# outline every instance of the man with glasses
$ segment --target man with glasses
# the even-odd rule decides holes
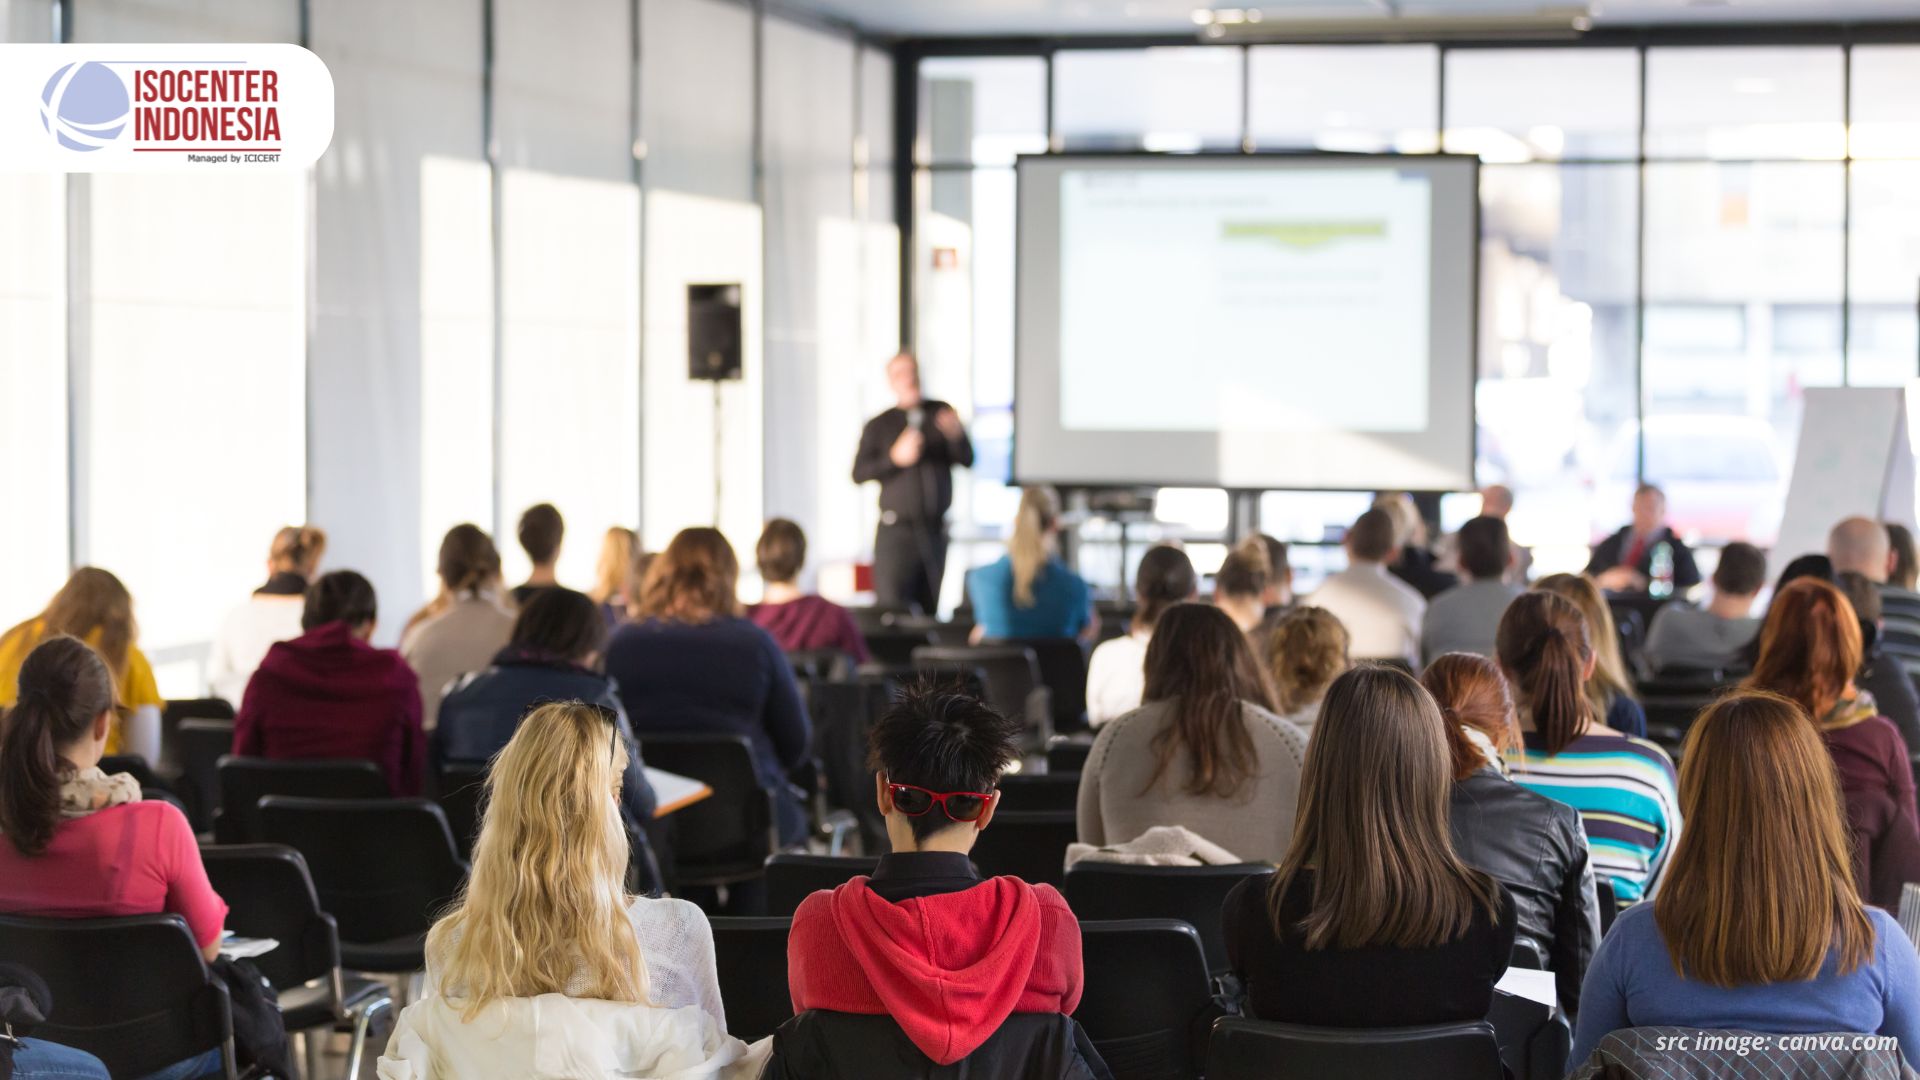
[[[941,1066],[961,1060],[978,1048],[1013,1013],[1072,1013],[1083,988],[1078,922],[1056,890],[1010,877],[982,879],[967,858],[980,830],[989,827],[1000,801],[997,777],[1017,759],[1021,725],[956,689],[923,682],[906,690],[868,736],[879,808],[885,816],[892,852],[882,857],[874,874],[808,897],[794,915],[789,946],[789,982],[795,1009],[891,1016],[914,1045]]]

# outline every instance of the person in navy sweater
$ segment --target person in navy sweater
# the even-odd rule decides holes
[[[1920,1044],[1920,956],[1891,915],[1865,904],[1855,886],[1852,845],[1833,764],[1812,719],[1796,701],[1766,691],[1742,690],[1722,698],[1702,714],[1688,733],[1680,776],[1680,803],[1687,824],[1655,901],[1625,910],[1602,941],[1584,980],[1571,1060],[1581,1064],[1609,1032],[1630,1027],[1670,1026],[1692,1029],[1735,1029],[1777,1034],[1865,1033],[1895,1036],[1910,1060]]]
[[[781,844],[799,843],[806,836],[806,819],[799,795],[786,776],[805,756],[811,740],[810,726],[789,661],[771,635],[742,616],[736,593],[738,561],[729,543],[717,529],[700,527],[682,530],[651,563],[641,589],[640,620],[618,628],[607,645],[605,671],[618,685],[619,698],[643,744],[648,733],[673,732],[746,735],[753,746],[760,784],[774,794]]]

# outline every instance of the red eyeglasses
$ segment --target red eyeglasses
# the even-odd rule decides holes
[[[990,793],[968,792],[937,793],[917,786],[888,782],[887,789],[895,808],[910,817],[918,817],[927,813],[937,804],[951,821],[965,823],[977,821],[984,813],[992,798]]]

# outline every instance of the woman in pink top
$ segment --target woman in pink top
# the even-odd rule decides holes
[[[139,786],[128,774],[105,775],[98,767],[116,711],[112,676],[99,655],[75,637],[56,636],[35,647],[20,669],[18,702],[7,712],[0,746],[0,910],[8,914],[63,918],[94,918],[170,912],[183,917],[207,960],[217,956],[228,907],[210,886],[191,828],[181,813],[167,802],[142,802]],[[200,1076],[210,1063],[196,1058],[153,1075],[167,1077]],[[219,1067],[215,1050],[210,1067]]]

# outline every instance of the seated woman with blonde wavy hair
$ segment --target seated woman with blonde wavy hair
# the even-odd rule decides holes
[[[403,1012],[378,1070],[382,1080],[520,1080],[532,1077],[746,1078],[757,1075],[766,1053],[726,1034],[710,925],[698,908],[682,900],[630,897],[622,887],[629,847],[617,804],[626,752],[608,712],[576,701],[542,705],[528,716],[491,766],[483,821],[466,890],[428,935],[426,995]]]

